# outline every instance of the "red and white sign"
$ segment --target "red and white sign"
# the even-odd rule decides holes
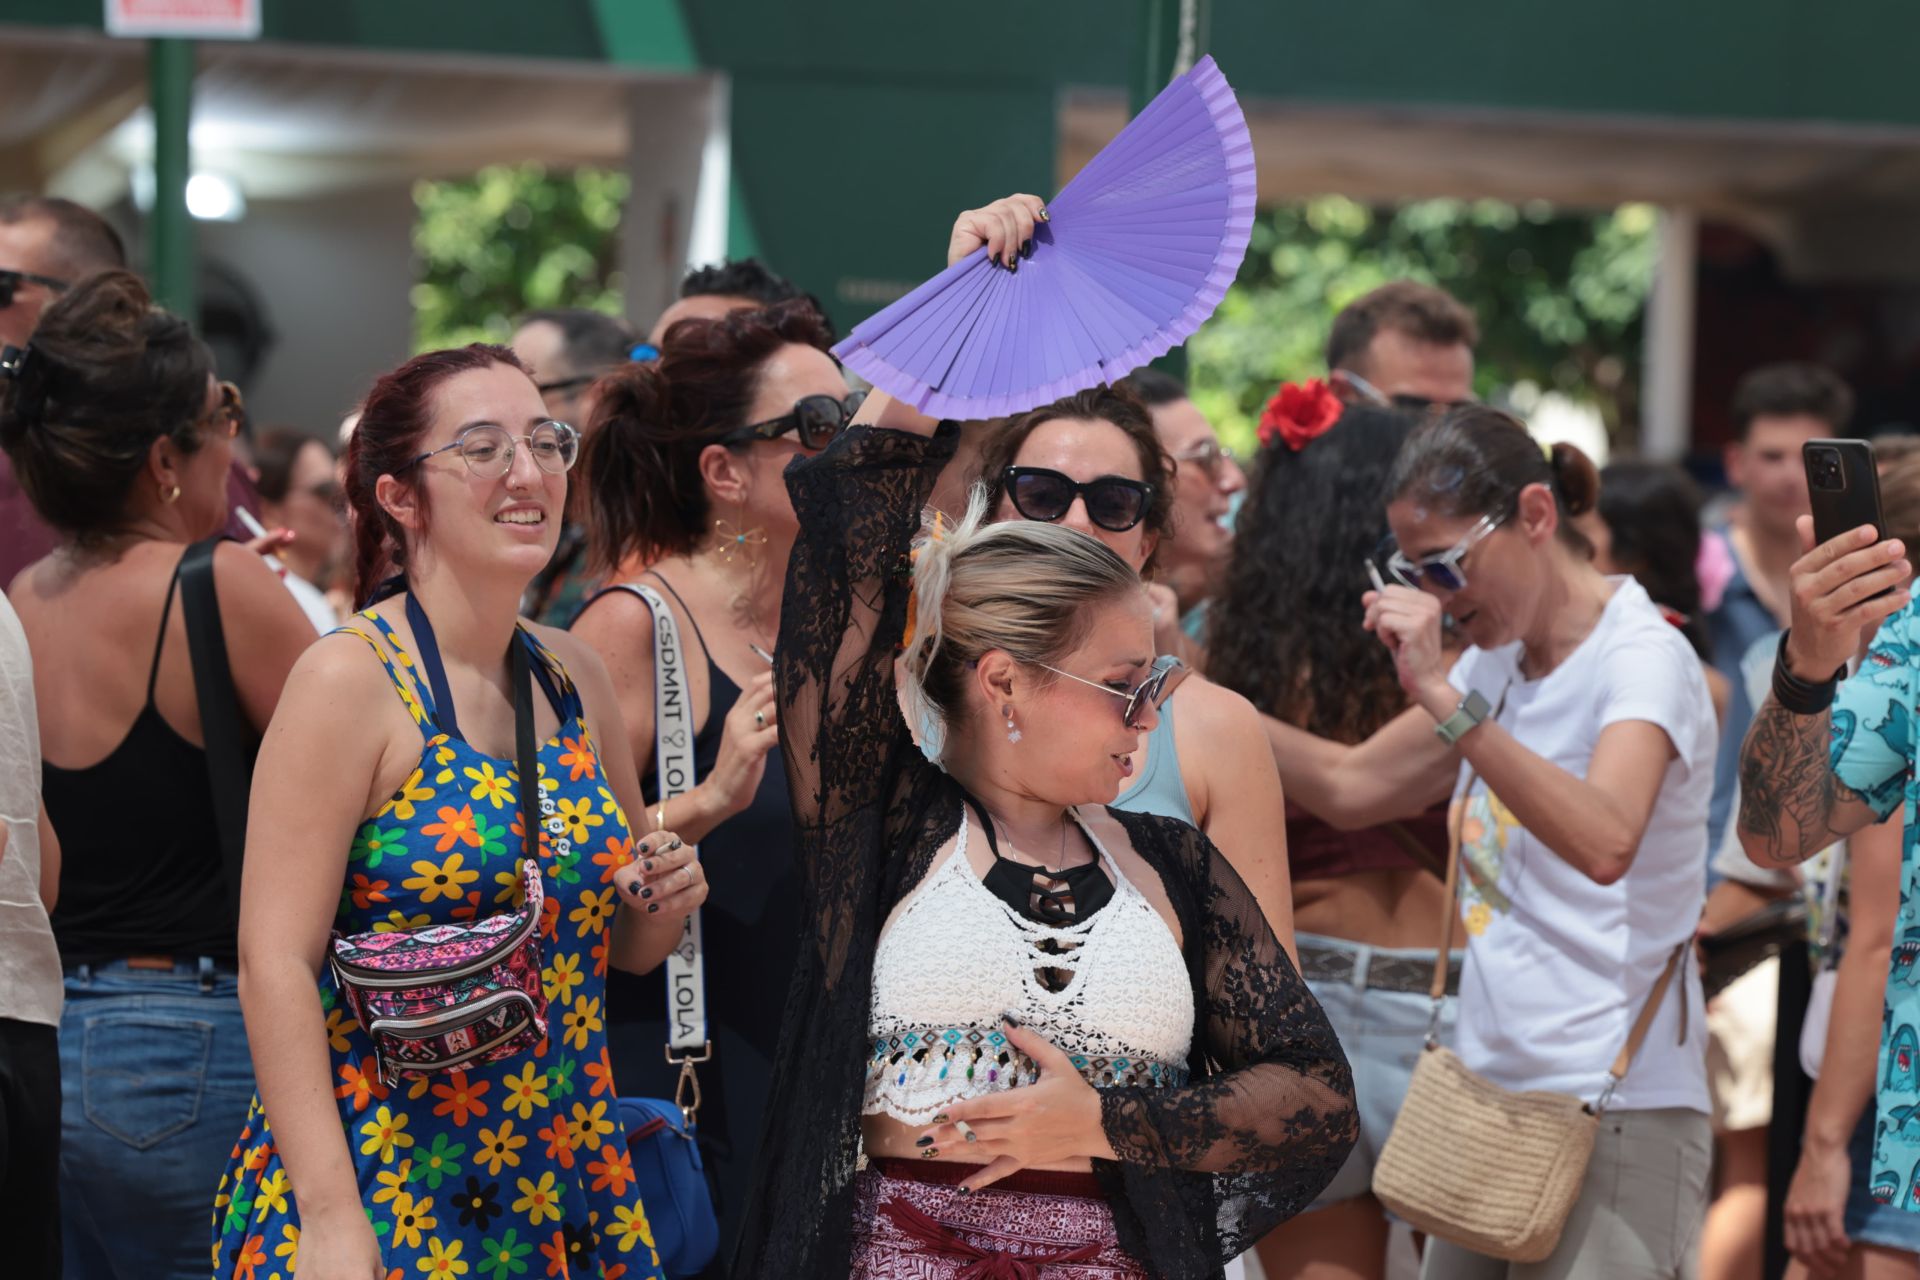
[[[119,37],[170,37],[200,39],[257,39],[261,29],[261,0],[105,0],[105,24],[108,35]]]

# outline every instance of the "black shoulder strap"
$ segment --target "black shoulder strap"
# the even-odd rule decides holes
[[[213,569],[215,551],[221,539],[217,536],[191,545],[180,565],[182,607],[203,734],[214,811],[230,898],[237,920],[252,768],[258,744],[241,712],[234,687],[220,616]]]

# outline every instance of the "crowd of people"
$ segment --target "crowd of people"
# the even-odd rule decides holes
[[[1680,467],[1547,446],[1475,393],[1476,317],[1433,286],[1396,280],[1341,310],[1319,376],[1277,388],[1244,467],[1175,379],[1153,368],[992,423],[938,423],[842,372],[820,303],[753,260],[694,271],[660,317],[531,311],[510,342],[419,354],[357,390],[341,434],[256,422],[188,323],[154,304],[107,222],[67,200],[0,198],[0,1213],[10,1275],[304,1280],[521,1275],[1106,1280],[1261,1273],[1272,1280],[1381,1280],[1408,1236],[1427,1278],[1760,1277],[1780,1127],[1801,1152],[1780,1214],[1797,1275],[1920,1276],[1912,836],[1917,685],[1906,551],[1920,536],[1920,453],[1905,436],[1875,441],[1886,527],[1814,544],[1801,445],[1857,430],[1845,383],[1812,364],[1756,369],[1736,394],[1726,497],[1710,502]],[[1543,1254],[1520,1259],[1404,1207],[1406,1129],[1448,1120],[1421,1090],[1442,1047],[1486,1089],[1576,1100],[1594,1139]],[[718,1247],[678,1260],[637,1127],[622,1098],[685,1102]],[[959,215],[948,248],[1017,266],[1045,207],[1019,195]],[[1777,1045],[1796,1037],[1812,1096],[1775,1113]],[[1805,1013],[1783,995],[1805,939],[1819,972]]]

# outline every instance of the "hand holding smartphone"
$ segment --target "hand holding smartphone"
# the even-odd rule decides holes
[[[1863,633],[1906,605],[1911,569],[1900,541],[1887,539],[1874,455],[1869,444],[1856,440],[1816,439],[1802,445],[1809,490],[1813,546],[1792,567],[1792,619],[1787,643],[1788,665],[1793,674],[1805,680],[1820,681],[1854,657]]]

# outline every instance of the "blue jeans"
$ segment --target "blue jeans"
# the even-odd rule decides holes
[[[209,1272],[213,1200],[255,1088],[235,977],[204,958],[163,969],[130,968],[126,961],[68,967],[60,1041],[63,1117],[60,1181],[66,1280],[204,1280]]]

